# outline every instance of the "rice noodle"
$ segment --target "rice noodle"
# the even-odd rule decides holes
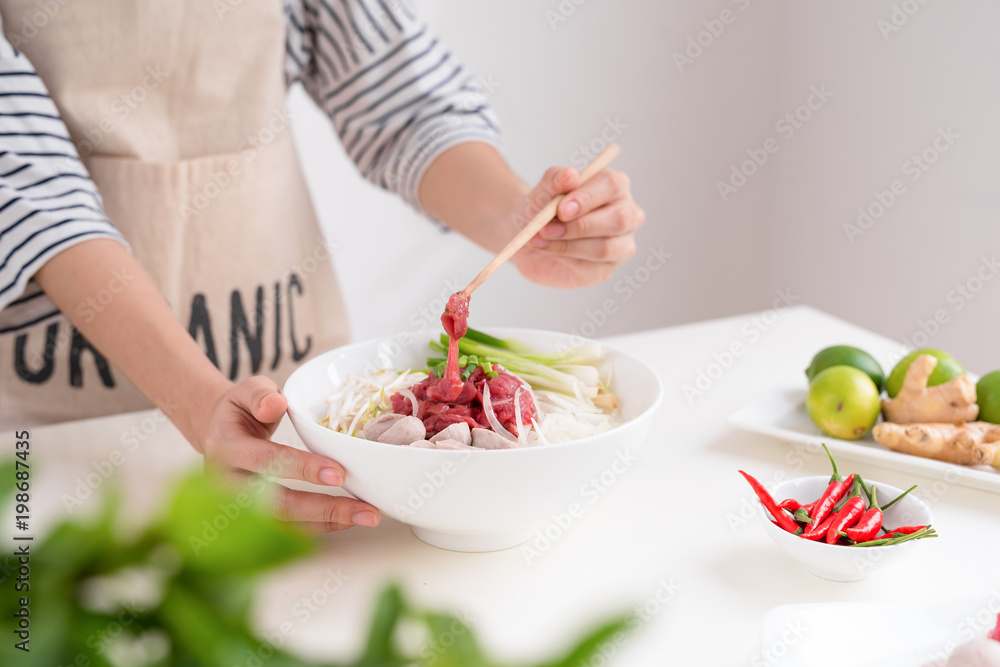
[[[342,388],[327,399],[329,405],[326,426],[332,430],[347,434],[353,434],[369,420],[383,413],[392,411],[390,396],[398,391],[405,390],[427,377],[427,373],[406,371],[382,370],[363,376],[354,376],[348,375]]]
[[[359,421],[365,413],[365,411],[358,411],[354,418],[351,422],[349,427],[346,432],[348,435],[352,435],[355,433],[355,429]],[[371,399],[369,399],[369,410],[371,410]]]

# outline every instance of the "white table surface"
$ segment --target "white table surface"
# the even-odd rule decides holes
[[[725,417],[770,388],[801,377],[813,354],[824,346],[841,343],[858,345],[884,360],[899,349],[899,344],[805,306],[779,313],[753,314],[607,339],[649,363],[663,378],[666,399],[636,463],[594,502],[584,501],[585,513],[531,562],[521,548],[485,554],[453,553],[418,542],[404,525],[387,518],[375,529],[354,529],[324,536],[320,553],[268,576],[260,591],[256,622],[264,633],[287,621],[293,625],[286,647],[308,656],[335,659],[356,654],[376,591],[389,579],[401,582],[409,595],[422,604],[466,615],[486,647],[509,659],[541,658],[555,652],[608,615],[645,605],[644,622],[606,664],[636,666],[672,664],[719,666],[761,664],[761,620],[772,607],[793,603],[930,600],[983,596],[1000,589],[1000,495],[951,484],[931,504],[940,538],[926,541],[900,566],[857,583],[836,583],[818,578],[777,550],[753,518],[740,523],[740,508],[754,497],[736,470],[742,468],[767,481],[782,473],[793,476],[829,473],[826,456],[800,461],[785,442],[736,430]],[[67,512],[64,497],[119,450],[123,460],[109,473],[126,487],[129,511],[137,517],[163,502],[163,483],[201,460],[173,427],[147,412],[32,429],[34,521],[39,531]],[[736,342],[744,350],[702,396],[690,403],[681,389]],[[841,467],[904,489],[915,482],[928,489],[933,480],[845,459]],[[286,418],[275,439],[301,447]],[[131,428],[142,435],[142,445],[131,452],[124,438]],[[76,512],[86,512],[95,503],[92,495]],[[885,637],[885,641],[907,642],[907,637]],[[518,493],[518,481],[511,479],[510,493]]]

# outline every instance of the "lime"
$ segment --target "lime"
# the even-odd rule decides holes
[[[978,382],[976,386],[977,400],[980,410],[977,420],[1000,424],[1000,369],[984,375]]]
[[[907,371],[912,361],[921,355],[926,354],[937,358],[938,362],[928,380],[927,386],[935,386],[946,382],[965,373],[964,368],[948,353],[935,349],[921,349],[910,353],[898,362],[891,372],[886,382],[885,388],[889,398],[894,398],[901,388]]]
[[[880,392],[883,388],[885,383],[885,374],[879,363],[868,353],[858,348],[845,345],[838,345],[825,348],[814,356],[810,365],[805,372],[810,383],[816,375],[827,368],[840,365],[850,366],[863,371],[870,377]]]
[[[858,439],[867,433],[877,421],[881,408],[880,393],[875,384],[865,372],[854,367],[841,365],[829,367],[815,376],[810,385],[806,403],[808,413],[816,425],[825,433],[834,437],[849,440]]]

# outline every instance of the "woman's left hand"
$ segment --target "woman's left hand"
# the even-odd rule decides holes
[[[628,177],[624,172],[606,169],[581,186],[579,172],[572,168],[553,167],[546,172],[542,179],[517,207],[513,214],[515,233],[556,195],[566,194],[557,211],[557,216],[511,259],[526,278],[542,285],[560,288],[575,288],[596,284],[607,280],[616,268],[636,252],[634,233],[645,221],[645,213],[632,199]]]

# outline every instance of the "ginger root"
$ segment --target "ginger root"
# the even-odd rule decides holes
[[[963,424],[939,423],[922,423],[905,425],[896,423],[884,422],[875,426],[872,433],[876,442],[895,451],[962,465],[991,465],[1000,469],[1000,425],[983,422],[972,422]]]
[[[980,410],[976,402],[975,385],[964,374],[937,386],[927,387],[927,381],[938,361],[935,357],[928,355],[919,355],[909,366],[901,388],[895,398],[883,400],[883,415],[886,421],[902,424],[925,423],[946,423],[959,424],[975,420]]]

